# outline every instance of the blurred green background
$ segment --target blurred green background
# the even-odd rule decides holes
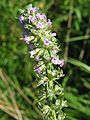
[[[21,40],[20,39],[22,36],[22,30],[16,17],[18,16],[18,10],[21,9],[25,8],[26,6],[27,5],[31,3],[35,6],[40,7],[42,11],[46,13],[48,17],[52,20],[53,24],[53,26],[52,31],[53,31],[57,33],[57,37],[61,46],[62,54],[62,55],[66,62],[66,64],[64,68],[65,77],[60,82],[63,86],[65,90],[65,99],[67,99],[69,107],[64,109],[65,113],[66,111],[67,116],[66,120],[90,120],[90,0],[0,0],[0,120],[41,120],[41,114],[37,107],[37,96],[36,98],[37,93],[35,87],[34,79],[34,75],[32,69],[32,62],[29,57],[28,52],[28,46]]]

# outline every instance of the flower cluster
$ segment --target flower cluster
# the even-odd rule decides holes
[[[40,12],[39,8],[34,7],[30,4],[26,9],[21,11],[21,13],[19,17],[19,20],[23,28],[23,37],[24,41],[28,44],[30,49],[29,54],[30,52],[30,57],[34,59],[36,62],[34,69],[35,73],[36,71],[37,78],[37,82],[38,80],[37,86],[41,87],[39,97],[39,107],[42,112],[44,117],[42,118],[45,120],[62,120],[65,118],[65,114],[63,113],[62,108],[66,106],[66,103],[63,98],[63,89],[59,83],[56,81],[59,80],[63,75],[62,68],[64,64],[64,60],[59,58],[58,52],[60,51],[57,41],[56,37],[55,39],[56,33],[51,32],[52,23],[50,19],[47,19],[46,15],[45,14]]]

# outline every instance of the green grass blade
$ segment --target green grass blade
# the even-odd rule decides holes
[[[86,65],[86,64],[81,62],[78,60],[71,58],[69,58],[68,61],[68,63],[72,64],[78,67],[79,68],[81,68],[79,69],[85,72],[90,73],[90,66]]]

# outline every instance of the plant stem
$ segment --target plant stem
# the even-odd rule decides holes
[[[52,110],[52,115],[53,119],[51,120],[58,120],[56,118],[56,114],[54,110]]]
[[[66,40],[65,51],[64,55],[65,65],[67,64],[68,53],[69,49],[69,42],[68,44],[67,39],[71,38],[70,37],[71,29],[72,18],[73,10],[73,0],[71,0],[70,5],[70,9],[68,17],[68,21],[67,28],[68,28],[66,36]]]

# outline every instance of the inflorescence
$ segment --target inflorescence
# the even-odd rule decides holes
[[[43,114],[43,119],[46,120],[62,120],[65,118],[65,114],[62,109],[67,106],[66,103],[66,101],[64,101],[64,94],[63,89],[59,83],[58,82],[63,75],[63,72],[61,68],[62,68],[64,64],[64,60],[59,58],[58,52],[59,54],[60,50],[60,49],[57,42],[57,39],[55,38],[56,34],[57,33],[51,32],[52,23],[50,19],[47,19],[46,15],[39,10],[39,8],[34,7],[33,8],[31,4],[29,5],[28,5],[26,9],[21,11],[21,13],[19,17],[19,20],[23,28],[23,37],[24,41],[28,44],[30,49],[29,53],[31,58],[33,58],[36,62],[34,69],[35,72],[37,77],[36,82],[37,80],[37,86],[40,87],[40,91],[38,96],[39,100],[38,106]]]

